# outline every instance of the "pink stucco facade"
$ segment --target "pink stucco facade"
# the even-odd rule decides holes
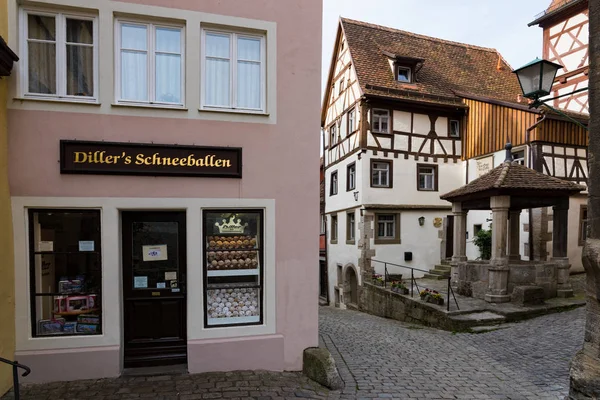
[[[317,278],[319,183],[317,168],[318,163],[320,96],[321,18],[322,0],[238,0],[232,1],[160,0],[104,1],[99,5],[100,40],[104,39],[102,24],[114,24],[109,18],[111,7],[131,7],[144,16],[144,6],[150,5],[153,18],[159,17],[163,8],[275,23],[267,35],[267,42],[276,39],[276,54],[269,54],[267,85],[276,89],[270,97],[269,115],[242,116],[199,111],[193,93],[198,91],[197,81],[186,82],[186,110],[174,110],[122,107],[111,104],[114,73],[111,63],[101,59],[99,65],[99,104],[85,105],[19,99],[19,82],[13,82],[13,98],[8,105],[10,195],[24,205],[13,212],[23,214],[30,198],[36,205],[51,197],[54,205],[62,198],[89,198],[168,199],[268,199],[274,202],[274,226],[277,233],[273,241],[275,262],[268,266],[274,275],[274,286],[265,285],[265,291],[274,291],[274,332],[240,337],[233,333],[188,339],[188,365],[190,372],[243,369],[298,370],[302,368],[302,351],[318,344]],[[242,147],[243,151],[243,179],[101,175],[61,175],[59,165],[59,142],[64,139],[79,140]],[[121,372],[121,353],[118,336],[114,340],[107,337],[103,347],[67,346],[39,342],[47,339],[26,338],[17,344],[18,361],[35,365],[30,381],[45,381],[113,376]],[[17,228],[15,250],[25,252],[25,229]],[[17,336],[26,334],[28,315],[17,315]],[[186,76],[191,76],[198,63],[191,58],[198,55],[187,53]],[[53,373],[53,364],[78,365],[71,373],[68,368]],[[187,21],[186,33],[190,41],[199,32]],[[104,274],[104,287],[121,284]],[[16,270],[26,268],[23,257],[16,257]],[[18,314],[28,310],[29,304],[16,305]],[[16,289],[21,290],[28,285],[17,277]],[[188,292],[201,289],[188,281]],[[10,12],[19,13],[19,7],[15,1]],[[111,50],[104,49],[100,47],[100,57]],[[97,368],[89,360],[97,356]],[[49,2],[52,8],[62,2]],[[197,306],[188,303],[188,311]],[[65,0],[61,7],[74,2]],[[118,229],[111,233],[119,236]]]

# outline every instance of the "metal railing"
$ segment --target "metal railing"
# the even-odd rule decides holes
[[[16,361],[12,361],[0,357],[0,362],[8,364],[12,366],[13,371],[13,384],[14,400],[20,400],[19,385],[19,373],[18,369],[20,368],[24,370],[22,376],[24,377],[30,374],[31,371],[30,368],[24,365],[20,364]]]
[[[418,271],[426,273],[430,273],[428,271],[417,268],[402,265],[398,264],[371,259],[371,261],[377,263],[384,264],[384,274],[383,278],[384,288],[387,288],[387,285],[390,280],[389,279],[388,265],[391,266],[407,269],[410,269],[411,275],[410,296],[414,298],[414,288],[416,287],[417,291],[420,295],[420,290],[417,283],[416,279],[414,276],[414,271]],[[456,306],[457,310],[460,310],[459,306],[451,285],[451,277],[447,277],[447,292],[446,299],[447,311],[450,311],[450,298],[451,294]]]

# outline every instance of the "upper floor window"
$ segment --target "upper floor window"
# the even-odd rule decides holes
[[[354,190],[356,187],[356,165],[357,164],[353,163],[347,166],[347,191]]]
[[[330,195],[336,195],[338,192],[338,175],[337,171],[335,171],[331,173],[330,190]]]
[[[355,222],[355,212],[353,211],[347,214],[347,223],[346,240],[350,242],[354,241],[355,239],[355,229],[356,231]]]
[[[525,165],[525,150],[520,150],[512,153],[513,161],[521,165]]]
[[[356,115],[356,111],[353,107],[352,109],[348,111],[348,131],[347,133],[348,135],[354,132],[355,131],[356,121],[355,117]]]
[[[202,104],[205,109],[226,109],[253,112],[265,112],[266,75],[265,36],[252,34],[209,30],[203,29],[202,34],[202,77],[201,81],[202,89]]]
[[[329,130],[330,146],[330,147],[337,143],[337,133],[336,124],[335,122],[330,126]]]
[[[84,101],[95,101],[97,97],[97,19],[93,16],[82,15],[67,13],[55,13],[24,10],[22,28],[24,63],[23,95],[25,96]]]
[[[330,237],[332,243],[337,243],[338,235],[338,219],[337,215],[332,215],[331,218]]]
[[[412,77],[411,68],[407,67],[399,66],[397,68],[397,79],[399,82],[410,83],[412,82]]]
[[[391,171],[391,163],[386,161],[371,161],[371,187],[391,187],[391,177],[390,179]]]
[[[184,97],[184,40],[182,27],[123,21],[117,21],[117,36],[116,79],[117,87],[116,94],[118,103],[135,103],[158,104],[182,106]]]
[[[389,122],[390,116],[389,110],[379,109],[373,109],[372,114],[373,123],[372,124],[372,128],[373,132],[384,133],[389,133]]]
[[[322,234],[322,235],[326,233],[326,216],[322,214],[321,217],[321,221],[320,234]]]
[[[437,166],[435,165],[417,165],[417,189],[421,191],[437,191],[438,187]]]
[[[449,136],[452,137],[456,137],[456,138],[460,137],[460,124],[459,120],[450,120],[449,123]]]
[[[344,90],[344,80],[342,79],[339,84],[339,95],[341,95]]]

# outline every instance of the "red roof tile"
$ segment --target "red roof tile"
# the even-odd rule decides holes
[[[516,102],[517,96],[521,91],[518,81],[510,66],[496,50],[492,49],[435,38],[395,29],[342,18],[341,22],[351,54],[361,88],[365,94],[417,101],[456,105],[460,105],[461,101],[454,91],[464,92],[510,102]],[[401,83],[395,80],[389,64],[389,54],[404,57],[420,58],[424,60],[423,67],[417,72],[417,82],[412,84]]]

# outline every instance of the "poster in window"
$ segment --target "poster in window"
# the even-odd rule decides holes
[[[143,261],[163,261],[168,260],[167,249],[167,245],[144,245],[142,247]]]

